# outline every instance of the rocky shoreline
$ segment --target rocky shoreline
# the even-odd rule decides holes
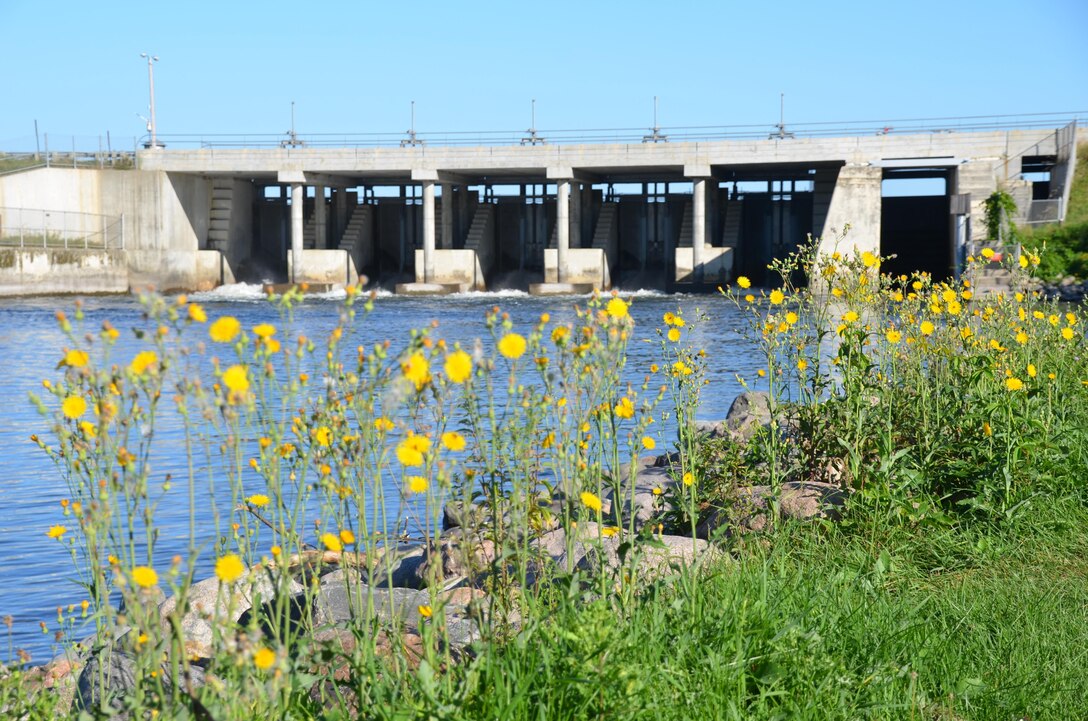
[[[242,635],[256,606],[275,603],[286,590],[293,617],[308,623],[298,630],[334,659],[353,652],[359,627],[382,628],[377,645],[379,655],[397,653],[415,663],[423,656],[425,625],[435,629],[452,659],[471,653],[486,629],[499,624],[511,634],[521,627],[516,609],[492,595],[489,575],[504,567],[503,552],[486,534],[486,509],[450,502],[444,509],[443,534],[429,544],[393,546],[377,557],[345,552],[313,551],[286,561],[291,577],[286,585],[274,564],[254,565],[240,581],[227,585],[213,576],[189,587],[185,608],[177,609],[178,599],[148,596],[169,635],[168,618],[180,632],[189,662],[179,675],[181,687],[191,693],[205,682],[205,664],[212,657],[217,628],[222,635]],[[729,556],[713,541],[734,534],[768,529],[773,489],[767,485],[739,485],[732,504],[707,512],[692,536],[660,533],[665,498],[680,488],[675,455],[640,458],[638,469],[620,468],[621,483],[601,497],[601,520],[651,533],[653,543],[641,544],[635,574],[650,581],[678,567],[694,567]],[[572,499],[541,499],[549,522],[526,544],[531,558],[527,581],[531,586],[552,577],[556,571],[582,571],[588,578],[615,577],[630,550],[614,526],[583,522],[562,526],[562,507]],[[27,671],[29,683],[59,695],[63,714],[72,706],[90,708],[100,704],[99,685],[103,676],[110,693],[122,695],[135,687],[135,666],[129,628],[119,628],[106,639],[93,638],[77,646],[76,652]],[[742,445],[772,422],[766,394],[744,393],[735,399],[725,420],[698,423],[697,431],[703,439],[725,438]],[[847,496],[836,484],[789,481],[782,483],[778,510],[786,518],[836,517]],[[329,684],[342,683],[351,669],[335,664],[321,668]],[[175,684],[175,670],[163,667],[164,686]]]

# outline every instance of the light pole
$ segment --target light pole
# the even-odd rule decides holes
[[[139,57],[147,59],[149,83],[150,107],[150,117],[149,128],[151,136],[151,148],[157,148],[155,104],[155,100],[153,70],[153,63],[159,61],[158,56],[154,56],[147,53],[141,53]]]

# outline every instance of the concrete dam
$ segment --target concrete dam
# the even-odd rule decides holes
[[[1025,216],[1060,221],[1075,160],[1076,124],[1065,127],[802,138],[788,137],[672,142],[444,146],[410,143],[397,147],[308,147],[301,143],[267,148],[202,147],[197,149],[147,148],[136,153],[136,169],[44,167],[0,176],[0,294],[123,291],[139,286],[191,290],[240,281],[379,284],[407,294],[507,288],[553,293],[615,288],[700,291],[745,275],[757,284],[772,283],[766,265],[816,236],[824,252],[862,250],[896,255],[888,271],[923,270],[939,278],[954,274],[966,243],[985,240],[982,203],[998,187],[1011,191]],[[912,182],[925,184],[925,193],[893,191]]]

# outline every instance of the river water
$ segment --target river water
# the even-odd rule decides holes
[[[57,365],[67,341],[53,317],[57,309],[72,312],[74,300],[70,298],[0,299],[0,463],[0,615],[15,617],[9,640],[0,641],[0,660],[10,658],[13,649],[26,649],[39,664],[56,654],[52,633],[58,606],[80,601],[84,597],[74,580],[74,567],[65,546],[44,535],[50,525],[63,522],[59,502],[68,492],[51,461],[28,439],[35,433],[48,437],[49,424],[28,400],[28,393],[41,391],[42,379],[59,377]],[[708,319],[691,330],[686,341],[707,351],[709,385],[704,389],[699,418],[723,418],[733,398],[740,390],[737,374],[754,383],[760,360],[751,344],[736,332],[744,320],[731,301],[720,296],[667,295],[637,291],[620,295],[633,301],[630,310],[636,324],[626,369],[629,381],[638,384],[659,352],[656,332],[665,311],[680,311],[689,319],[703,312]],[[537,298],[513,293],[470,293],[438,298],[378,297],[374,310],[358,327],[358,340],[366,346],[389,339],[395,349],[403,346],[408,330],[440,322],[433,335],[471,347],[474,340],[487,335],[483,322],[486,311],[497,305],[510,314],[516,329],[526,330],[546,311],[556,323],[574,319],[574,304],[585,304],[586,297]],[[236,316],[246,328],[262,322],[280,323],[279,312],[263,299],[259,287],[242,285],[189,296],[206,307],[210,319],[227,314]],[[94,297],[83,299],[88,328],[97,328],[106,318],[119,328],[142,325],[140,305],[131,297]],[[336,325],[338,298],[332,295],[308,298],[295,313],[295,328],[313,338],[322,338]],[[165,559],[184,550],[188,537],[188,508],[159,516],[160,541],[156,553]],[[156,433],[156,452],[183,468],[179,433],[168,428]],[[198,525],[210,523],[209,499],[197,499]],[[131,357],[136,350],[125,348],[126,334],[122,335],[116,358]],[[39,621],[51,624],[50,634],[41,632]]]

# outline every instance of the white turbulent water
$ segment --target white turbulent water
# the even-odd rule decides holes
[[[15,616],[10,647],[27,649],[39,663],[56,653],[51,634],[43,636],[37,622],[45,621],[55,628],[55,607],[82,600],[71,558],[63,545],[44,536],[50,525],[64,522],[59,501],[68,494],[64,483],[48,458],[28,438],[35,433],[47,436],[49,425],[28,400],[29,392],[42,393],[41,380],[60,376],[56,366],[67,343],[53,316],[58,308],[72,312],[72,298],[35,298],[31,299],[0,299],[0,365],[6,372],[0,391],[0,504],[0,614]],[[739,389],[736,375],[755,381],[760,360],[749,343],[735,332],[743,320],[731,302],[719,296],[668,296],[655,291],[620,292],[630,300],[635,326],[626,371],[629,380],[638,385],[659,352],[656,332],[665,311],[680,311],[689,319],[701,310],[708,320],[691,328],[685,340],[707,351],[709,385],[704,391],[700,418],[722,418]],[[407,298],[379,294],[373,312],[359,324],[351,347],[392,340],[394,349],[401,347],[409,329],[428,327],[437,320],[433,335],[471,347],[477,338],[486,338],[484,314],[496,304],[509,314],[516,328],[527,329],[546,311],[556,324],[575,320],[574,305],[585,303],[586,296],[535,298],[517,290],[494,293],[466,293],[436,298]],[[189,296],[205,305],[211,318],[227,314],[236,316],[246,328],[265,321],[280,324],[279,314],[267,301],[260,285],[239,284]],[[130,328],[142,326],[140,305],[130,297],[94,297],[83,300],[87,329],[96,329],[107,319],[124,332],[115,358],[126,359],[138,348]],[[324,338],[335,325],[342,291],[307,298],[296,310],[294,328],[312,338]],[[156,554],[161,560],[183,551],[188,539],[188,509],[185,503],[162,504],[155,522],[161,533]],[[183,472],[182,433],[178,420],[165,414],[155,433],[156,473]],[[229,509],[229,499],[198,497],[198,525],[210,534],[212,505]],[[667,450],[669,427],[659,427],[659,450]],[[9,649],[0,646],[0,659],[9,657]],[[203,572],[207,572],[209,559],[202,556]]]

